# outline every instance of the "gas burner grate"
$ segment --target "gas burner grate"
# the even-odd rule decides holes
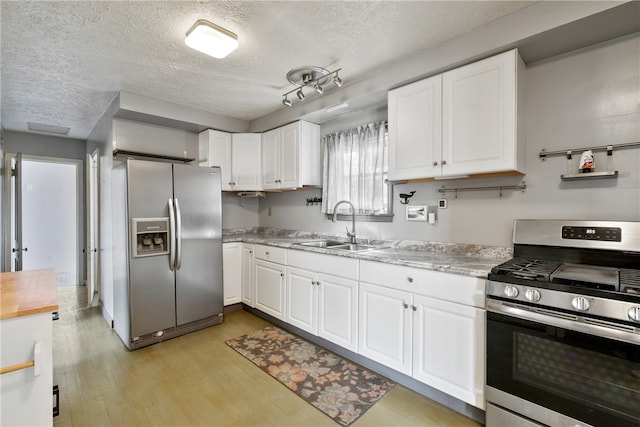
[[[551,273],[559,267],[560,263],[551,261],[521,258],[514,258],[491,269],[493,274],[533,280],[549,281]]]

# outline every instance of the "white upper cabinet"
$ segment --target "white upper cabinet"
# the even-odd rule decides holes
[[[261,190],[261,134],[255,133],[243,133],[233,134],[212,130],[206,130],[199,134],[199,165],[207,167],[220,166],[222,174],[221,182],[223,191],[254,191]]]
[[[518,113],[519,91],[522,87],[520,81],[525,67],[516,49],[497,55],[394,90],[389,92],[389,176],[391,180],[399,180],[462,176],[510,172],[523,172],[524,160],[523,138],[519,138]]]
[[[388,95],[389,167],[389,180],[402,180],[429,177],[439,173],[439,165],[441,158],[441,138],[442,134],[441,119],[442,85],[442,76],[439,75],[390,91]]]
[[[320,126],[315,124],[300,121],[266,132],[262,136],[262,186],[264,190],[275,189],[294,189],[306,186],[320,187],[322,179],[320,141]]]
[[[518,72],[524,70],[524,64],[516,50],[512,50],[444,73],[442,77],[443,86],[442,175],[478,174],[511,171],[523,171],[524,161],[524,148],[519,149],[518,142],[524,140],[517,137],[518,99]]]

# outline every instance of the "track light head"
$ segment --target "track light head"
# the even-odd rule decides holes
[[[340,87],[344,84],[343,83],[342,79],[338,76],[337,71],[335,75],[334,75],[332,80],[334,84],[338,87]]]
[[[301,100],[304,100],[305,96],[303,92],[302,93],[302,88],[298,89],[296,93],[297,97]]]
[[[322,86],[321,86],[316,82],[313,88],[318,94],[322,94],[324,89],[323,88]]]
[[[285,95],[283,100],[282,102],[284,106],[290,107],[292,105],[292,101],[288,99],[287,95]]]

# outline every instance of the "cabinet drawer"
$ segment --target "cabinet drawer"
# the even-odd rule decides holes
[[[435,271],[369,261],[360,261],[360,281],[372,283],[425,296],[477,307],[484,307],[485,287],[485,280],[480,278],[439,272]]]
[[[283,248],[261,245],[255,245],[254,250],[254,256],[256,259],[260,259],[269,261],[281,264],[286,264],[287,258],[287,250]]]
[[[287,257],[287,265],[308,270],[356,280],[358,279],[358,260],[352,258],[308,252],[299,250],[289,250]]]

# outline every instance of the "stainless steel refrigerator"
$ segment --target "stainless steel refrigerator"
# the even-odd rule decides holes
[[[113,168],[112,179],[113,198],[114,328],[128,349],[135,349],[223,322],[221,196],[220,169],[168,163],[130,159]]]

